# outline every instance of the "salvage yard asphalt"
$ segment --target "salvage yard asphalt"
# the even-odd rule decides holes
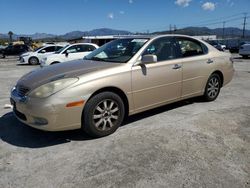
[[[9,104],[9,94],[11,88],[22,75],[40,66],[16,65],[17,57],[9,57],[0,60],[0,174],[0,188],[15,187],[22,188],[47,187],[45,188],[55,187],[65,188],[76,187],[185,187],[194,188],[198,187],[215,188],[220,187],[231,188],[250,188],[250,59],[244,60],[234,54],[235,60],[234,66],[236,70],[232,81],[222,89],[220,94],[216,101],[208,103],[196,98],[179,102],[129,117],[124,124],[112,135],[98,139],[92,139],[79,130],[62,132],[45,132],[33,129],[17,121],[9,108],[5,109],[5,104]]]

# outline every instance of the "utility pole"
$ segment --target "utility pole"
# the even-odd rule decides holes
[[[225,24],[226,22],[224,20],[223,25],[223,30],[222,39],[224,39],[225,33]]]
[[[247,13],[244,13],[244,17],[243,28],[243,33],[242,38],[245,38],[245,34],[246,24]]]
[[[177,28],[175,24],[173,28],[174,30],[174,34],[177,30]]]

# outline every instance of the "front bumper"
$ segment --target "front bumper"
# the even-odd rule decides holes
[[[13,111],[16,117],[22,122],[34,128],[47,131],[58,131],[78,129],[81,128],[81,117],[83,106],[78,107],[66,108],[67,100],[63,99],[56,99],[56,97],[49,97],[45,99],[37,99],[26,97],[19,97],[17,93],[14,88],[11,93],[11,102],[13,106]],[[70,101],[74,99],[69,99]]]
[[[21,57],[19,57],[19,62],[17,63],[22,64],[27,64],[28,63],[28,59],[24,57],[19,56]]]

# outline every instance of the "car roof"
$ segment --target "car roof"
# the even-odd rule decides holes
[[[200,40],[192,36],[187,35],[175,34],[159,34],[161,35],[155,34],[157,35],[137,35],[125,36],[121,36],[119,37],[118,35],[117,39],[135,38],[142,39],[142,38],[145,39],[151,39],[165,37],[185,37],[192,38],[198,40]]]

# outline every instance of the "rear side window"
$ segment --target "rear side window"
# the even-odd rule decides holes
[[[56,46],[55,49],[55,51],[57,51],[63,48],[62,46]]]
[[[207,53],[207,48],[203,44],[198,41],[192,39],[184,38],[176,38],[178,45],[179,43],[180,50],[182,57],[190,57],[199,55],[203,55],[203,54]]]
[[[157,39],[150,44],[144,52],[143,55],[147,55],[149,54],[156,55],[157,57],[157,61],[163,61],[167,60],[176,59],[177,58],[176,49],[176,44],[173,40],[172,38],[168,37],[163,37],[165,38],[161,38]]]
[[[93,51],[97,48],[91,45],[84,45],[83,48],[84,52],[89,51]]]

